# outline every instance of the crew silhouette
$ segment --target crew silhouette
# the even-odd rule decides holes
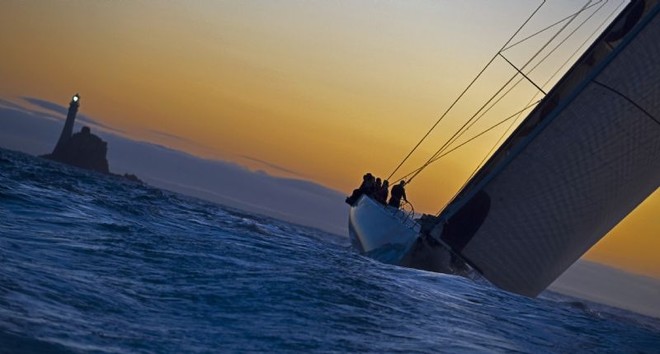
[[[367,173],[363,176],[363,180],[359,188],[355,189],[350,196],[345,199],[346,203],[352,206],[354,206],[363,194],[382,204],[397,208],[400,208],[402,199],[407,202],[405,190],[405,181],[402,181],[398,184],[392,187],[391,196],[388,203],[389,187],[389,180],[381,180],[381,178],[374,177],[371,173]]]
[[[406,197],[405,188],[405,181],[401,181],[400,183],[392,187],[391,196],[388,205],[396,208],[400,208],[401,203],[401,199],[406,200],[404,201],[408,202]]]

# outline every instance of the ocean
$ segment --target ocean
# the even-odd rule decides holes
[[[471,352],[573,353],[577,352],[660,353],[660,320],[549,292],[535,299],[518,296],[467,279],[382,264],[354,253],[346,238],[116,178],[74,168],[0,148],[0,353],[213,353],[238,352],[352,352],[454,353]]]

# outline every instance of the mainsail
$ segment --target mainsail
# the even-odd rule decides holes
[[[567,73],[440,215],[440,221],[432,232],[495,285],[509,291],[534,297],[551,283],[660,185],[660,61],[660,5],[657,0],[645,1],[639,0],[631,2]]]

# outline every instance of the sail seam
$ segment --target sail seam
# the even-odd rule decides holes
[[[652,120],[657,124],[660,125],[660,121],[654,117],[647,111],[642,107],[627,96],[622,93],[619,91],[607,85],[596,80],[592,80],[592,82],[604,88],[621,97],[630,103]]]

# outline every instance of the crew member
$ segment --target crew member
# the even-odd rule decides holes
[[[382,204],[385,205],[387,204],[387,200],[389,192],[389,184],[388,180],[384,180],[380,189],[376,192],[375,199]]]
[[[404,185],[405,187],[405,181],[401,181],[400,183],[392,187],[391,196],[388,205],[394,207],[398,209],[401,205],[401,199],[406,200],[404,201],[408,202],[406,197],[405,190]]]
[[[363,181],[359,188],[354,190],[351,196],[347,197],[345,201],[349,205],[353,206],[362,195],[365,194],[370,197],[374,192],[375,185],[375,181],[374,176],[370,173],[368,173],[363,176]]]

